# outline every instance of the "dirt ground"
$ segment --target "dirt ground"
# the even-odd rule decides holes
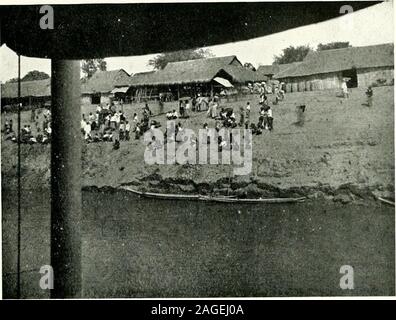
[[[221,193],[223,189],[236,189],[254,183],[247,192],[262,194],[263,189],[274,188],[278,190],[299,190],[299,193],[312,193],[313,190],[329,194],[328,190],[332,190],[348,185],[369,189],[373,192],[386,196],[393,197],[394,183],[394,123],[393,86],[374,88],[373,108],[364,107],[365,97],[363,89],[353,89],[349,99],[338,98],[335,91],[300,92],[287,94],[284,101],[273,107],[274,130],[253,137],[253,166],[251,174],[247,176],[231,176],[232,168],[228,165],[149,165],[144,162],[144,139],[122,142],[119,150],[113,150],[111,143],[104,142],[84,144],[83,151],[83,186],[112,187],[128,184],[154,189],[167,185],[159,182],[168,182],[167,187],[180,192],[200,192],[209,185],[211,190]],[[49,167],[50,146],[42,145],[22,145],[22,184],[25,189],[36,188],[41,185],[48,187],[50,175]],[[2,167],[3,187],[14,187],[16,182],[17,144],[6,141],[2,138]],[[245,106],[248,100],[251,104],[251,121],[257,122],[259,112],[258,97],[252,94],[237,101],[222,102],[221,106],[234,108],[236,115],[240,106]],[[206,112],[192,113],[190,119],[180,120],[185,128],[198,129],[206,122],[213,128],[215,120],[207,118]],[[295,125],[296,120],[295,105],[306,104],[305,124],[301,127]],[[142,104],[124,105],[124,111],[131,120],[134,111],[141,115]],[[22,112],[22,125],[29,123],[31,112]],[[152,117],[162,123],[162,130],[166,125],[165,114]],[[95,106],[83,106],[82,111],[86,115],[95,110]],[[155,101],[149,104],[154,114],[158,114],[159,106]],[[165,104],[165,110],[177,109],[177,102]],[[2,119],[13,117],[16,125],[16,114],[3,114]],[[236,182],[236,187],[231,183]]]
[[[394,295],[394,207],[371,200],[374,194],[394,198],[394,116],[393,87],[374,88],[374,104],[370,109],[362,105],[365,101],[364,91],[354,88],[348,100],[336,97],[336,92],[326,91],[287,94],[285,100],[273,108],[274,131],[253,137],[253,169],[250,175],[230,178],[230,165],[146,165],[143,160],[144,145],[141,139],[122,142],[119,150],[113,150],[111,143],[83,144],[83,210],[82,255],[83,293],[84,297],[290,296]],[[22,198],[21,291],[24,298],[45,298],[49,295],[38,287],[39,267],[49,263],[50,237],[50,145],[22,145]],[[17,145],[2,138],[2,145],[3,285],[5,297],[16,297],[17,217],[16,192]],[[116,191],[104,188],[98,191],[96,187],[117,187],[124,183],[138,188],[177,193],[235,193],[241,196],[263,197],[305,195],[311,199],[303,203],[271,205],[224,204],[168,201],[140,198],[121,190]],[[339,289],[340,267],[346,264],[354,267],[356,288],[352,291]],[[205,113],[192,113],[190,119],[182,121],[185,127],[196,129],[206,122],[213,127],[214,121],[207,118]],[[258,121],[258,96],[250,96],[244,99],[226,104],[237,110],[249,100],[252,106],[251,116]],[[296,126],[295,104],[307,105],[305,126]],[[131,117],[143,105],[127,105],[124,110]],[[30,112],[23,112],[22,125],[29,122]],[[82,112],[86,114],[95,108],[84,106]],[[153,117],[165,125],[164,115]],[[152,102],[150,106],[155,114],[159,107]],[[166,110],[176,108],[175,103],[166,105]],[[11,116],[16,120],[16,115],[1,115],[3,120]]]

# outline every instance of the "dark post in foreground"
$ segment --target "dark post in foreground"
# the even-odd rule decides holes
[[[52,78],[51,82],[52,102],[52,118],[51,125],[52,131],[51,160],[51,263],[54,273],[54,287],[51,291],[51,298],[77,298],[81,296],[81,208],[82,204],[81,191],[81,157],[80,114],[80,63],[76,60],[62,60],[52,59]]]

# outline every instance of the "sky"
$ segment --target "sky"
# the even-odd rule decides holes
[[[308,45],[314,48],[320,43],[326,43],[338,41],[349,41],[352,46],[363,46],[394,42],[394,13],[393,2],[386,2],[345,15],[340,13],[340,17],[316,24],[309,25],[254,39],[209,47],[215,56],[236,55],[242,63],[249,62],[256,66],[260,64],[272,64],[274,55],[279,55],[283,49],[289,46]],[[144,56],[122,57],[114,57],[106,58],[108,70],[123,69],[131,74],[138,72],[153,70],[147,63],[154,55],[146,55]],[[17,54],[4,45],[0,49],[0,81],[3,82],[17,76]],[[26,57],[21,57],[21,76],[32,70],[38,70],[50,74],[51,70],[50,60]]]

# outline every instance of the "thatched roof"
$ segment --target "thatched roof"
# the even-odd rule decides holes
[[[282,64],[265,65],[259,66],[259,67],[256,72],[259,78],[262,78],[275,75],[297,65],[301,63],[302,62],[292,62],[294,63]]]
[[[130,78],[129,83],[130,86],[135,86],[139,85],[153,82],[155,77],[154,74],[158,71],[150,71],[146,72],[142,72],[133,74]]]
[[[51,96],[51,79],[45,79],[43,80],[29,81],[25,81],[21,82],[21,97],[46,97]],[[11,83],[6,83],[1,85],[1,98],[18,98],[18,82],[13,82]]]
[[[131,77],[130,82],[130,86],[169,85],[199,83],[205,83],[209,82],[220,73],[225,73],[224,69],[232,64],[243,68],[236,56],[227,56],[225,57],[220,57],[200,59],[168,63],[164,69],[149,73],[143,73],[137,74]]]
[[[124,86],[128,86],[130,81],[130,77],[128,73],[122,69],[106,71],[99,71],[93,74],[93,75],[86,83],[82,84],[81,91],[82,94],[103,93],[107,93],[112,91],[116,87]]]
[[[394,66],[393,44],[384,44],[380,45],[377,45],[361,47],[352,47],[339,49],[327,50],[312,53],[305,58],[303,62],[286,70],[282,71],[274,75],[277,79],[296,77],[335,72],[352,69],[384,67],[389,66]]]
[[[267,76],[271,76],[279,72],[279,65],[262,65],[260,66],[259,66],[256,72],[260,74],[261,75]]]
[[[242,66],[228,65],[223,68],[223,70],[229,74],[231,76],[234,83],[243,83],[261,81],[257,76],[256,72]]]

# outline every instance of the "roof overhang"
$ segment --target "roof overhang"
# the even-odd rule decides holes
[[[244,3],[240,2],[218,3],[162,3],[63,5],[53,5],[54,17],[54,29],[40,29],[40,20],[44,14],[39,14],[40,6],[36,5],[22,6],[2,6],[0,11],[1,27],[0,44],[6,43],[9,48],[24,56],[65,59],[80,59],[104,57],[140,55],[215,45],[251,39],[306,25],[320,22],[340,16],[340,7],[345,4],[351,5],[355,11],[379,3],[372,1],[357,1],[341,2],[254,2]]]
[[[218,83],[225,87],[226,88],[230,88],[234,87],[229,81],[223,78],[219,77],[215,77],[213,80]]]
[[[125,86],[123,87],[117,87],[112,90],[111,93],[115,94],[116,93],[126,93],[130,87],[129,86]]]

